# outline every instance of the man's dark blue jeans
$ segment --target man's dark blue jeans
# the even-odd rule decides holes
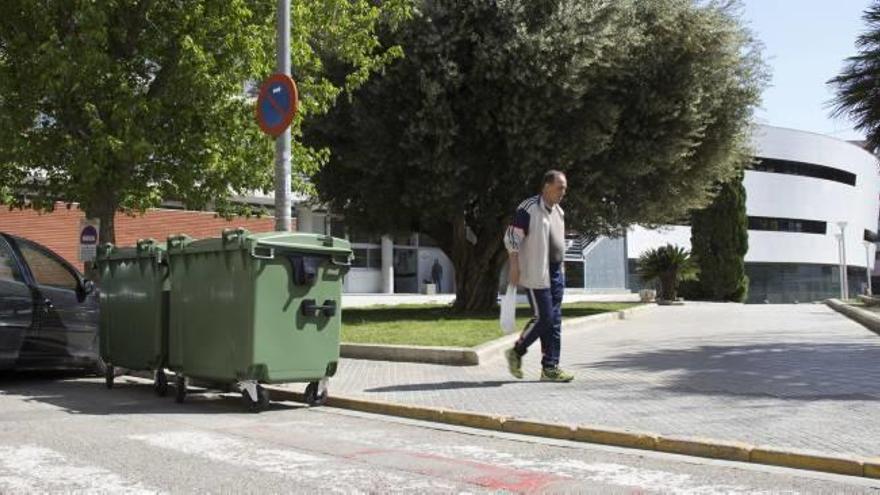
[[[528,323],[514,346],[515,352],[521,356],[527,352],[528,347],[540,338],[542,351],[542,367],[547,368],[556,368],[559,362],[561,345],[561,306],[564,290],[564,277],[562,271],[561,263],[550,263],[549,267],[550,275],[550,288],[544,289],[526,289],[528,300],[534,315]]]

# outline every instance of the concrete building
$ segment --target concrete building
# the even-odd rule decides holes
[[[804,302],[840,296],[840,265],[845,247],[849,292],[852,297],[864,291],[869,271],[874,269],[880,200],[880,181],[877,158],[858,145],[818,134],[770,126],[759,126],[753,138],[758,163],[745,173],[744,184],[747,194],[746,208],[749,221],[749,249],[745,259],[750,282],[748,302]],[[686,226],[671,226],[656,230],[649,230],[639,227],[632,228],[627,237],[627,255],[630,272],[634,269],[636,259],[646,250],[670,243],[690,249],[690,228]],[[639,279],[631,276],[630,289],[638,289]],[[843,244],[836,237],[843,232]]]

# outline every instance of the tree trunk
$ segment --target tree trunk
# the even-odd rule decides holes
[[[505,227],[500,222],[496,229],[482,229],[475,244],[467,239],[467,227],[463,216],[453,220],[453,229],[451,256],[455,269],[456,293],[454,309],[459,312],[492,310],[496,307],[498,294],[499,274],[508,256],[502,242]]]
[[[116,243],[115,234],[115,214],[118,207],[115,201],[106,200],[98,202],[95,206],[86,208],[85,212],[86,218],[90,219],[97,218],[100,222],[99,228],[98,247],[106,243]],[[94,263],[88,262],[85,265],[85,274],[88,279],[98,281],[98,272],[95,268]]]
[[[673,272],[673,274],[664,274],[661,278],[661,299],[669,301],[673,301],[677,298],[676,283],[676,276]]]
[[[110,243],[116,243],[115,232],[115,210],[103,211],[98,214],[97,217],[100,221],[99,236],[99,244]]]

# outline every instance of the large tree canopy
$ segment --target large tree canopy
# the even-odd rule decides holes
[[[764,69],[754,43],[731,7],[681,0],[497,0],[433,0],[420,2],[414,17],[387,42],[404,46],[405,57],[356,92],[352,100],[337,107],[315,127],[306,130],[306,138],[333,147],[331,162],[316,178],[320,195],[352,224],[378,233],[414,229],[432,235],[456,265],[457,308],[482,308],[494,304],[498,274],[507,257],[501,242],[504,227],[518,202],[538,192],[541,175],[550,167],[566,171],[570,190],[563,204],[568,228],[590,234],[615,232],[632,223],[659,224],[682,217],[711,200],[712,185],[734,175],[748,159],[749,121],[763,85]]]
[[[833,107],[833,115],[837,117],[848,116],[852,118],[857,129],[865,133],[869,147],[876,153],[880,148],[880,94],[877,89],[880,78],[880,1],[875,0],[862,16],[868,29],[856,39],[856,44],[859,54],[848,58],[842,73],[828,82],[834,88],[836,95],[832,101]]]
[[[0,3],[0,202],[51,210],[56,201],[79,202],[88,216],[101,218],[101,241],[114,241],[113,216],[116,211],[138,212],[172,198],[197,209],[208,204],[229,212],[229,195],[272,188],[273,140],[260,133],[254,121],[254,105],[246,92],[274,69],[276,4],[274,0],[182,0],[172,1],[136,0],[44,0],[38,5],[29,0],[10,0]],[[306,178],[327,161],[328,150],[303,147],[300,140],[301,123],[328,110],[341,92],[354,89],[400,52],[381,46],[375,32],[382,20],[395,21],[407,14],[406,0],[308,0],[293,2],[291,42],[294,75],[302,98],[300,113],[293,127],[294,188],[308,189]],[[329,78],[324,67],[328,59],[345,69],[338,79]]]

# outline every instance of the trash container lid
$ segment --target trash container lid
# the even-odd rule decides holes
[[[158,243],[152,239],[146,239],[137,241],[136,246],[124,247],[119,247],[109,243],[98,247],[96,260],[99,262],[105,260],[124,260],[133,259],[156,258],[161,260],[166,249],[164,245]]]
[[[306,233],[270,232],[250,234],[248,238],[260,246],[288,249],[292,251],[307,251],[305,252],[347,255],[351,254],[351,246],[350,242],[344,239],[336,238],[326,235]]]

